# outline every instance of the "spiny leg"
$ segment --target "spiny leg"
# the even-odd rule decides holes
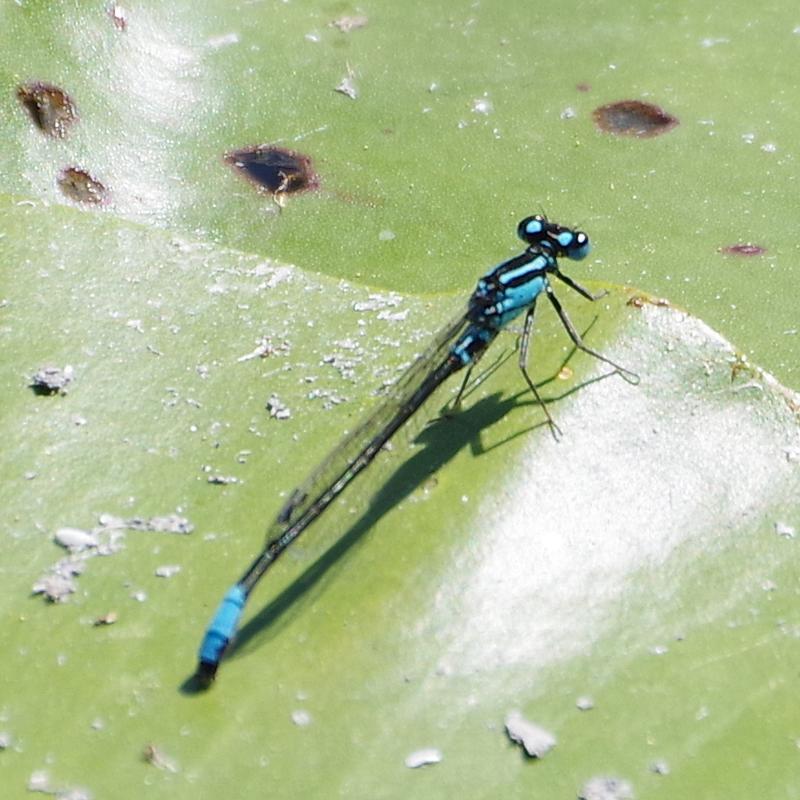
[[[554,274],[564,283],[582,296],[591,301],[596,301],[608,295],[608,290],[602,290],[596,294],[594,294],[577,282],[574,279],[558,270],[556,270]]]
[[[527,371],[527,361],[532,331],[535,307],[535,299],[529,307],[525,318],[523,331],[520,338],[519,363],[519,367],[530,389],[545,415],[552,434],[557,442],[562,433],[549,412],[535,385],[531,379]]]
[[[638,384],[640,380],[638,375],[599,353],[585,344],[553,291],[551,286],[547,286],[545,290],[562,323],[575,346],[582,351],[613,367],[628,383]],[[585,289],[559,273],[559,277],[566,283],[585,297],[591,300],[597,299]]]
[[[455,398],[447,412],[447,414],[453,413],[460,409],[462,399],[470,378],[475,363],[468,365],[465,375],[458,392]]]

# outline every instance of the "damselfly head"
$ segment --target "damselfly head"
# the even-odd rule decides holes
[[[562,256],[575,260],[581,260],[587,256],[591,248],[588,236],[585,232],[561,226],[548,220],[544,215],[538,214],[524,219],[519,223],[517,231],[519,237],[530,246],[549,248],[556,257]]]

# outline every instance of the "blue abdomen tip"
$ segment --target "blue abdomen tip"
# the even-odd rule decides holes
[[[225,650],[236,631],[246,599],[246,594],[240,585],[236,583],[226,594],[219,606],[207,630],[200,648],[199,655],[200,661],[207,664],[215,664],[219,662]]]

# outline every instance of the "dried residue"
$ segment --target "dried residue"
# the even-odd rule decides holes
[[[364,15],[345,15],[338,18],[330,23],[331,27],[335,27],[343,33],[347,33],[365,27],[368,22],[368,17]]]
[[[603,777],[602,776],[592,778],[584,784],[578,796],[578,800],[634,800],[633,788],[629,782],[625,780],[613,777]]]
[[[90,530],[65,526],[56,530],[53,538],[55,543],[68,550],[69,554],[48,567],[32,587],[32,594],[40,594],[51,603],[65,602],[77,589],[76,579],[83,573],[89,560],[95,557],[112,555],[123,549],[126,531],[132,530],[168,533],[185,535],[191,533],[194,527],[185,517],[175,514],[146,518],[136,517],[125,519],[108,514],[101,514],[98,525]]]
[[[36,394],[45,395],[62,394],[66,394],[67,388],[74,378],[74,369],[70,364],[62,368],[50,365],[39,367],[30,380],[30,386]]]

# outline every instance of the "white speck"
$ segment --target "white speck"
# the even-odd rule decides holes
[[[354,80],[354,74],[352,70],[348,68],[347,74],[333,90],[355,100],[358,96],[358,89]]]
[[[800,446],[788,446],[782,449],[788,462],[793,463],[800,462]]]
[[[378,237],[379,241],[390,241],[395,239],[396,235],[393,231],[386,229],[379,231]]]
[[[177,574],[181,571],[180,565],[163,565],[156,568],[154,573],[156,577],[169,578]]]
[[[483,98],[473,99],[471,108],[474,113],[489,115],[493,110],[493,104],[485,94]]]
[[[91,723],[91,729],[98,731],[105,729],[105,723],[102,718],[96,717]]]
[[[289,408],[285,406],[277,396],[272,394],[266,404],[266,407],[269,413],[270,417],[280,420],[284,420],[290,418],[291,412]]]
[[[312,716],[308,711],[301,709],[292,712],[291,717],[294,724],[300,727],[305,727],[311,724],[312,720]]]
[[[235,32],[232,32],[212,37],[207,40],[207,44],[213,49],[217,49],[239,43],[240,39],[239,35]]]
[[[621,779],[610,777],[593,777],[582,788],[578,796],[579,800],[633,800],[634,796],[633,789],[629,782]]]
[[[409,309],[406,309],[401,311],[392,312],[384,310],[378,313],[377,318],[381,320],[392,321],[390,322],[404,321],[408,317]]]
[[[702,721],[708,717],[710,713],[708,707],[703,706],[698,709],[695,715],[695,719],[698,721]]]
[[[131,594],[131,597],[138,602],[144,602],[147,600],[147,596],[146,592],[142,591],[138,591]]]
[[[777,146],[773,143],[766,143],[761,146],[761,151],[769,153],[773,153],[777,151]]]
[[[741,138],[746,144],[751,144],[755,141],[756,135],[755,133],[744,133]]]
[[[293,276],[293,268],[288,266],[276,266],[269,262],[265,262],[258,265],[248,273],[254,276],[268,276],[267,279],[258,286],[258,290],[267,289],[272,289],[285,282],[289,281]]]
[[[540,726],[527,720],[517,711],[512,711],[506,716],[505,727],[507,734],[512,741],[522,745],[528,755],[535,758],[541,758],[549,752],[558,742],[552,733]]]
[[[304,38],[308,41],[314,43],[318,43],[322,40],[319,34],[315,32],[305,34]]]
[[[775,531],[778,535],[784,538],[791,539],[795,538],[796,534],[796,530],[795,527],[783,522],[776,522],[774,525]]]
[[[730,39],[723,37],[708,37],[701,40],[701,46],[705,48],[709,48],[715,46],[719,44],[724,44],[729,43]]]
[[[562,110],[560,117],[561,119],[566,120],[573,119],[577,117],[577,111],[572,107],[569,106]]]
[[[209,484],[218,485],[227,485],[240,483],[240,480],[235,476],[227,476],[219,474],[213,474],[208,476],[207,481]]]
[[[389,307],[395,307],[399,305],[402,299],[399,295],[391,294],[383,294],[375,293],[369,295],[368,300],[353,303],[353,310],[357,312],[372,311],[378,310]]]
[[[593,709],[595,704],[592,698],[588,696],[582,696],[576,699],[576,706],[579,710],[583,711],[587,711]]]
[[[649,767],[650,771],[656,774],[661,775],[665,775],[669,774],[670,770],[668,765],[666,761],[660,759],[651,763]]]
[[[51,793],[49,776],[47,772],[43,770],[37,770],[32,773],[28,781],[27,786],[28,791],[35,792]]]
[[[13,736],[9,732],[3,731],[0,734],[0,750],[5,750],[12,746],[13,742]]]
[[[237,358],[237,362],[241,363],[256,358],[264,358],[272,354],[274,350],[268,338],[262,337],[258,342],[254,350]]]
[[[436,748],[424,748],[411,752],[405,759],[405,766],[411,769],[416,769],[425,766],[435,764],[441,762],[443,757],[441,751]]]
[[[654,645],[649,651],[654,655],[663,655],[668,653],[669,649],[666,645]]]
[[[169,772],[176,773],[179,771],[177,764],[174,760],[168,757],[158,748],[152,744],[147,744],[144,749],[143,753],[143,757],[146,762],[158,768]]]
[[[368,22],[368,17],[365,15],[345,15],[331,22],[329,26],[338,28],[343,33],[347,33],[365,27]]]
[[[428,91],[432,93],[438,90],[440,85],[436,82],[432,82],[428,87]]]

